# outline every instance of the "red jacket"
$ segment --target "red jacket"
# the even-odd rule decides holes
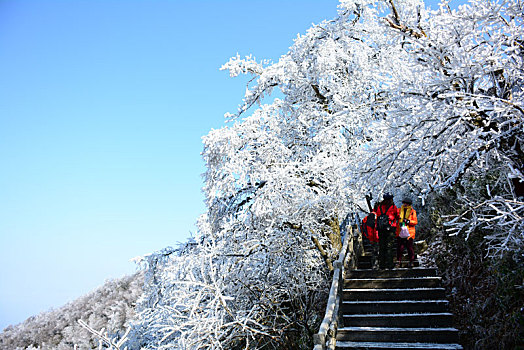
[[[378,233],[376,229],[376,225],[375,218],[376,220],[376,215],[373,211],[367,216],[363,218],[361,232],[372,242],[378,242],[379,240]],[[375,216],[371,218],[370,217],[370,216]],[[368,222],[368,217],[369,219],[369,225]]]
[[[384,213],[386,213],[389,218],[390,224],[394,229],[396,229],[398,225],[398,220],[399,212],[397,207],[393,203],[392,205],[388,207],[384,204],[380,204],[378,207],[377,212],[377,218]]]

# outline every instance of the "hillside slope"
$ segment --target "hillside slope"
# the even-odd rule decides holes
[[[17,325],[7,327],[0,335],[0,349],[5,350],[34,349],[72,349],[76,344],[81,349],[90,349],[98,347],[98,340],[93,338],[89,332],[78,323],[79,318],[98,331],[104,327],[109,334],[118,335],[124,332],[127,324],[134,316],[134,306],[142,292],[143,278],[143,273],[136,274],[118,279],[110,280],[100,287],[84,296],[60,308],[36,315]]]

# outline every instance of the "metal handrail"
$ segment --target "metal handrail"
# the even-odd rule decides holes
[[[318,333],[314,335],[314,346],[313,350],[326,350],[328,346],[331,349],[335,349],[336,338],[336,334],[338,326],[338,316],[344,276],[346,267],[351,263],[351,267],[354,267],[356,263],[354,258],[359,249],[360,243],[358,225],[356,225],[357,229],[357,238],[353,233],[353,224],[349,223],[348,216],[342,226],[346,225],[343,245],[338,258],[333,264],[334,268],[332,283],[326,308],[326,312]],[[355,252],[355,242],[357,245],[357,252]],[[347,232],[346,226],[349,226],[349,232]],[[351,252],[347,252],[351,246]]]

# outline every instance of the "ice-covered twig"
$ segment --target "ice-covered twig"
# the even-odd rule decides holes
[[[103,329],[100,331],[95,330],[82,320],[78,320],[78,323],[87,330],[94,335],[99,338],[99,340],[107,345],[109,350],[125,350],[128,348],[121,348],[127,340],[129,334],[132,328],[128,327],[125,333],[118,342],[116,342],[108,336],[107,332]]]

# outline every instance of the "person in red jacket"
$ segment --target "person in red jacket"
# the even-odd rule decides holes
[[[376,220],[376,208],[379,206],[376,206],[374,210],[367,215],[362,221],[362,227],[361,225],[363,235],[368,238],[369,241],[373,243],[377,243],[379,240],[375,222]]]
[[[386,193],[383,198],[383,200],[378,207],[376,214],[377,215],[376,222],[376,227],[378,232],[379,242],[379,265],[380,269],[392,269],[394,265],[393,256],[393,245],[394,237],[398,224],[398,209],[394,204],[392,194]]]
[[[397,245],[397,266],[400,267],[401,263],[402,256],[405,247],[407,249],[409,261],[408,266],[410,269],[413,265],[414,257],[414,253],[413,244],[415,236],[415,226],[418,223],[416,211],[412,206],[412,200],[407,197],[403,199],[401,208],[399,210],[399,224],[396,229]],[[402,237],[401,231],[403,228],[407,231],[406,236],[409,232],[409,236],[405,237]]]
[[[362,220],[361,231],[365,237],[369,240],[371,244],[372,262],[372,268],[377,270],[378,266],[378,244],[379,240],[378,233],[376,229],[376,211],[378,207],[378,203],[376,203],[372,211]]]

